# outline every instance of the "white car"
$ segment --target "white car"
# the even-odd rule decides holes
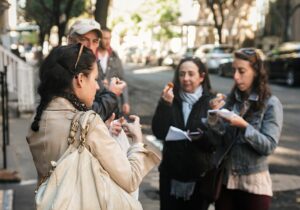
[[[230,45],[217,45],[209,44],[207,45],[203,45],[198,48],[195,53],[195,56],[199,57],[202,61],[202,62],[206,64],[207,69],[211,72],[217,72],[219,68],[220,65],[227,62],[232,60],[234,48]]]

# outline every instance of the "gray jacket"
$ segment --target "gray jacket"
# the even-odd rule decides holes
[[[245,119],[249,124],[246,129],[242,129],[231,126],[224,122],[220,119],[217,124],[209,126],[216,132],[224,137],[224,141],[230,142],[228,141],[234,140],[235,142],[227,160],[227,170],[231,170],[233,174],[244,175],[255,173],[262,171],[268,170],[267,156],[273,153],[278,144],[281,133],[283,118],[283,113],[282,104],[276,96],[271,96],[266,102],[265,108],[261,111],[254,112],[251,116]],[[236,98],[237,102],[230,109],[237,114],[241,112],[242,102],[240,96],[236,93]],[[259,97],[255,94],[251,94],[248,100],[250,104]]]
[[[125,81],[124,76],[124,71],[122,63],[118,55],[115,51],[111,51],[113,52],[109,55],[107,67],[105,74],[101,68],[101,65],[98,65],[100,72],[100,79],[102,80],[106,79],[109,80],[113,77],[117,77]],[[122,104],[127,103],[129,104],[128,87],[127,87],[123,90],[123,94],[121,96]]]

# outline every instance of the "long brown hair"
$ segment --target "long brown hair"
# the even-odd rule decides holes
[[[252,92],[253,92],[257,93],[259,97],[257,102],[253,105],[252,109],[257,111],[262,109],[265,105],[265,100],[269,98],[271,96],[271,92],[270,88],[268,84],[268,75],[263,63],[262,56],[258,51],[257,49],[253,48],[242,48],[236,51],[235,51],[234,55],[235,59],[239,59],[244,60],[249,62],[253,70],[255,71],[256,75],[253,81],[252,88]],[[228,99],[229,104],[234,103],[235,99],[234,93],[238,90],[238,89],[236,85],[234,85]]]

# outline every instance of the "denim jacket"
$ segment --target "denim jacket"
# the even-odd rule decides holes
[[[229,154],[229,158],[227,160],[227,170],[232,172],[235,175],[246,175],[268,170],[267,156],[273,153],[278,144],[281,133],[283,118],[283,113],[282,104],[276,96],[272,96],[266,100],[266,105],[262,111],[254,112],[250,117],[244,118],[249,124],[245,129],[238,128],[231,126],[227,123],[223,122],[223,120],[218,120],[217,124],[212,125],[208,125],[220,135],[223,135],[226,142],[226,138],[232,138],[235,142]],[[243,103],[239,94],[235,94],[237,101],[230,109],[235,113],[239,115]],[[252,92],[247,101],[250,103],[258,100],[258,95]]]

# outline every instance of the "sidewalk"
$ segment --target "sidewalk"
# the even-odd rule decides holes
[[[6,183],[0,183],[0,209],[12,209],[12,208],[3,208],[3,204],[9,202],[5,199],[10,193],[14,210],[30,210],[34,209],[33,196],[34,198],[34,191],[36,184],[36,172],[25,137],[29,126],[31,117],[29,116],[22,116],[24,117],[10,119],[10,140],[11,144],[7,147],[8,152],[7,161],[8,169],[14,170],[18,171],[22,179],[21,183],[12,184]],[[272,174],[274,193],[271,210],[300,210],[300,177],[287,174]],[[156,167],[146,176],[140,187],[140,200],[145,210],[159,210],[159,204],[158,183],[159,175]],[[145,136],[153,144],[159,145],[153,137]],[[0,159],[2,165],[2,152]],[[210,210],[214,209],[212,206]]]

